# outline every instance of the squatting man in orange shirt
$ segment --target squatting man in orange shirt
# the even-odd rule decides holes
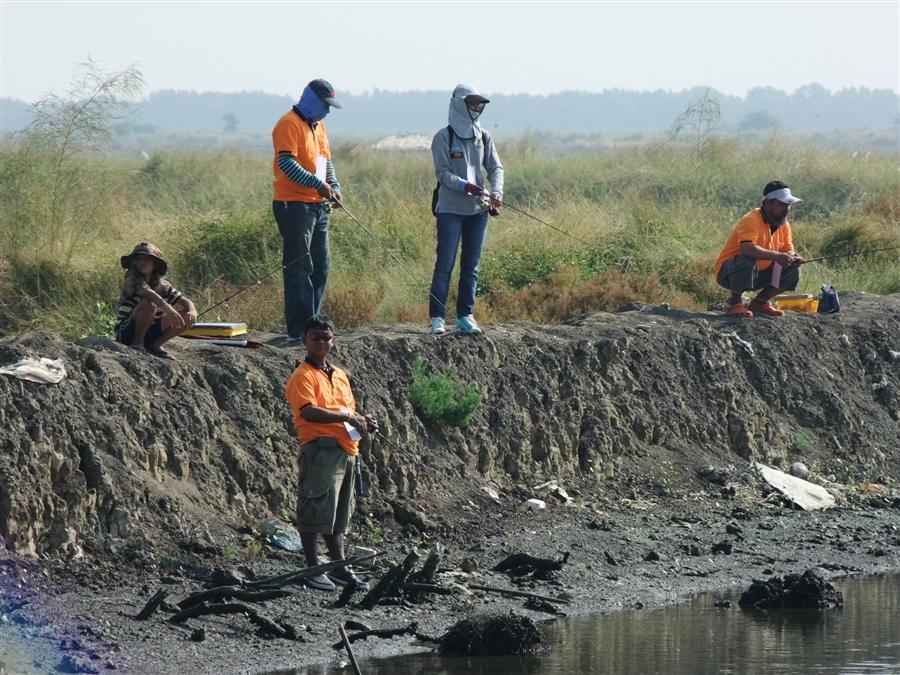
[[[359,439],[379,430],[374,416],[357,412],[349,380],[344,371],[328,363],[327,359],[335,343],[335,334],[333,322],[325,316],[313,316],[304,324],[302,338],[308,355],[290,377],[284,393],[291,407],[301,446],[297,525],[308,566],[318,565],[317,534],[322,533],[332,561],[344,559],[344,536],[348,528],[354,504],[354,479]],[[357,578],[349,567],[339,567],[326,574],[322,574],[303,580],[311,588],[328,591],[356,580],[358,590],[368,590],[369,584]]]
[[[785,312],[772,306],[770,300],[782,292],[796,289],[800,278],[800,266],[805,262],[794,250],[790,225],[787,219],[791,205],[803,201],[792,195],[788,185],[780,181],[771,181],[763,190],[764,199],[761,206],[746,214],[735,227],[729,236],[715,266],[715,275],[718,284],[731,291],[727,315],[748,318],[757,313],[781,317]],[[746,306],[743,300],[743,291],[758,290],[756,297]]]

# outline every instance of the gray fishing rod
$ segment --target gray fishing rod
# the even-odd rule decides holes
[[[900,249],[899,245],[890,247],[871,249],[847,253],[804,260],[799,264],[804,264],[812,262],[817,262],[826,260],[830,260],[856,256],[885,251],[891,251]]]
[[[500,204],[501,207],[507,207],[539,223],[576,241],[589,247],[593,246],[586,241],[575,236],[549,223],[520,208],[512,204],[508,203],[505,199],[501,199]],[[483,197],[490,195],[485,189],[480,196]]]
[[[343,211],[349,217],[372,239],[379,244],[384,251],[390,256],[400,269],[402,269],[414,282],[417,285],[426,286],[423,282],[415,276],[389,248],[361,222],[350,212],[349,212],[341,201],[333,199],[335,206]],[[429,296],[437,302],[445,312],[447,307],[432,293],[429,287]]]
[[[259,278],[253,282],[229,295],[222,300],[198,313],[198,319],[212,310],[227,303],[236,296],[252,288],[260,285],[265,280],[275,274],[286,269],[307,255],[302,254]],[[414,274],[408,270],[387,246],[382,242],[351,213],[347,210],[343,203],[335,199],[333,204],[341,209],[369,236],[374,240],[390,255],[400,268],[410,276],[417,285],[424,285],[420,279],[416,278]],[[446,311],[446,306],[429,291],[429,295]]]
[[[286,263],[257,279],[252,283],[238,290],[217,303],[197,314],[198,319],[205,314],[221,305],[226,304],[232,299],[238,295],[253,287],[258,286],[266,279],[280,271],[284,270],[301,259],[305,257],[306,253]]]

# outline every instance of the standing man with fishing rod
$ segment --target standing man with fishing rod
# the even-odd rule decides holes
[[[313,316],[304,324],[302,336],[307,356],[290,377],[285,390],[285,396],[290,405],[301,446],[297,523],[308,567],[318,566],[317,540],[319,533],[323,535],[331,560],[336,561],[345,559],[344,536],[348,529],[354,503],[355,470],[358,462],[358,443],[361,438],[380,430],[374,416],[358,412],[350,382],[345,372],[327,361],[335,342],[335,330],[330,318],[323,316]],[[316,590],[332,591],[339,585],[355,583],[358,590],[368,590],[368,584],[356,577],[352,570],[346,567],[338,567],[328,573],[306,578],[303,583]]]
[[[794,250],[788,216],[791,205],[803,201],[792,195],[789,186],[781,181],[771,181],[764,188],[762,205],[744,216],[731,232],[716,262],[715,274],[718,285],[730,290],[728,316],[750,318],[755,313],[776,317],[785,313],[771,305],[771,299],[783,292],[796,289],[800,278],[800,266],[805,262]],[[757,296],[746,306],[743,301],[743,291],[758,290]]]
[[[317,79],[309,83],[292,109],[278,120],[272,132],[274,151],[274,189],[273,210],[283,241],[283,267],[285,319],[289,341],[300,342],[305,321],[319,313],[328,276],[330,261],[328,234],[328,219],[332,202],[339,203],[341,198],[340,187],[333,166],[324,118],[332,108],[342,107],[335,99],[335,90],[327,80]]]
[[[454,89],[449,108],[449,125],[437,132],[432,143],[434,169],[438,182],[433,200],[433,212],[436,217],[437,242],[436,259],[430,292],[429,311],[432,335],[444,333],[446,304],[452,272],[461,241],[460,270],[456,309],[457,327],[461,332],[482,333],[473,316],[479,266],[487,229],[488,215],[500,215],[504,176],[502,165],[491,135],[480,127],[478,120],[489,100],[469,86],[460,84]],[[487,171],[491,193],[485,202],[481,197],[485,191],[482,167]]]

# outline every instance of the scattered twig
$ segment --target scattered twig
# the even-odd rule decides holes
[[[550,602],[564,604],[569,604],[570,600],[567,599],[541,595],[522,591],[517,591],[496,587],[473,584],[469,584],[469,588],[473,590],[478,590],[498,593],[512,597],[520,597],[533,598]]]
[[[353,668],[355,675],[362,675],[354,654],[352,650],[351,645],[343,626],[339,625],[338,628],[342,641],[343,645],[346,650]]]
[[[143,608],[134,618],[137,620],[146,620],[156,611],[168,595],[168,591],[160,588],[150,599]]]

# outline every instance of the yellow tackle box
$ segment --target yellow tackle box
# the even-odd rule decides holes
[[[196,323],[190,328],[182,333],[181,336],[188,337],[233,337],[246,335],[248,331],[246,323]]]
[[[808,294],[794,294],[782,295],[777,298],[777,304],[780,309],[787,310],[811,313],[817,313],[819,300]]]

